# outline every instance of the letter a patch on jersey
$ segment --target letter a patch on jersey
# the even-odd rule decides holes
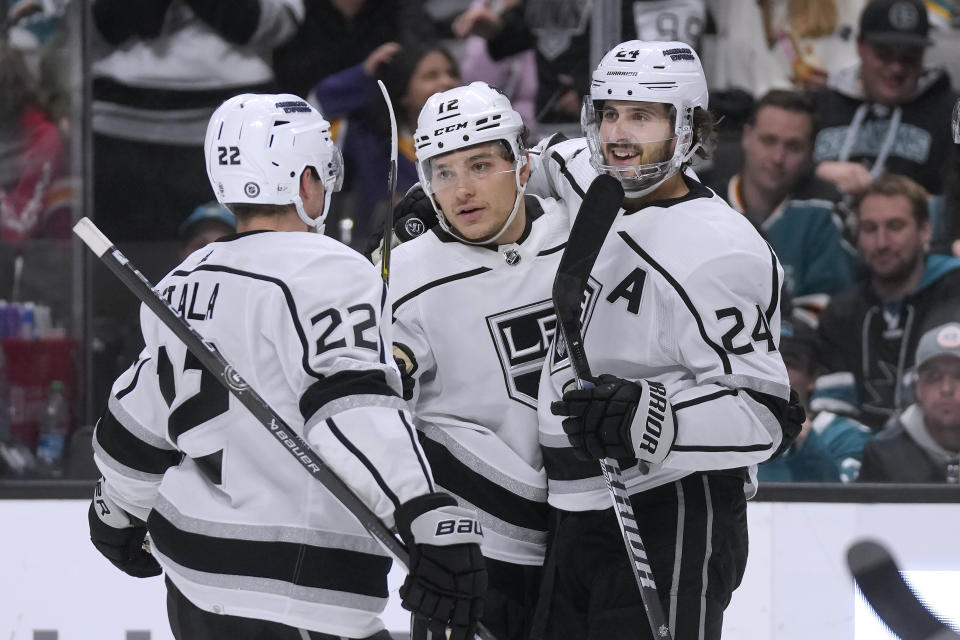
[[[532,408],[536,408],[540,372],[556,327],[556,319],[551,300],[545,300],[486,317],[486,320],[499,357],[509,397]]]

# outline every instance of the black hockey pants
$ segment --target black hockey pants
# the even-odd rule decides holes
[[[711,473],[695,473],[676,482],[631,496],[641,535],[650,561],[664,613],[676,640],[720,640],[723,613],[744,574],[748,548],[746,505],[743,489],[743,475],[738,471]],[[538,603],[538,619],[544,620],[546,640],[653,640],[614,512],[610,510],[560,513],[548,554],[556,554],[548,563],[543,579],[554,583],[543,591],[551,594],[549,604]]]

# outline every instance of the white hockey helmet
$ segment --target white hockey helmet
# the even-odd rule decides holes
[[[242,94],[226,100],[213,114],[207,128],[204,146],[208,176],[218,201],[223,204],[237,203],[275,205],[294,204],[300,218],[313,230],[322,231],[323,223],[329,209],[332,193],[340,189],[343,177],[343,164],[339,149],[333,144],[329,124],[318,111],[301,98],[290,94]],[[304,210],[300,195],[300,176],[307,167],[313,167],[324,184],[325,191],[323,211],[317,219],[311,219]]]
[[[527,162],[523,140],[524,126],[520,114],[514,110],[509,100],[503,93],[483,82],[477,81],[470,84],[434,94],[426,102],[420,113],[414,139],[418,174],[421,185],[429,197],[437,214],[440,226],[447,232],[467,244],[489,244],[495,242],[515,220],[526,186],[520,184],[520,170]],[[446,220],[436,200],[431,168],[432,160],[447,153],[484,143],[502,141],[508,148],[513,161],[516,178],[517,194],[512,211],[501,228],[493,237],[478,241],[470,241],[459,235]]]
[[[708,109],[708,91],[703,69],[696,53],[687,43],[631,40],[617,45],[605,54],[592,76],[590,94],[585,96],[581,116],[581,122],[591,155],[591,162],[597,170],[617,177],[622,183],[628,197],[640,197],[652,191],[681,168],[693,155],[700,146],[700,142],[694,144],[693,113],[696,108]],[[661,103],[673,106],[675,146],[673,155],[667,161],[630,167],[632,175],[624,173],[625,167],[606,165],[604,157],[598,116],[604,100],[618,100]]]

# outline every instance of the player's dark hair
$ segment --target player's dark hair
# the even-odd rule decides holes
[[[809,94],[799,91],[779,89],[773,89],[764,94],[755,104],[746,124],[751,126],[755,125],[757,115],[763,107],[776,107],[794,113],[802,114],[809,117],[811,124],[811,140],[815,138],[820,128],[820,124],[814,100]]]
[[[903,196],[910,202],[913,216],[918,226],[929,221],[928,201],[929,195],[923,187],[909,177],[898,174],[885,174],[876,179],[860,194],[854,200],[853,207],[858,217],[861,203],[868,197],[872,195],[877,195],[889,197]]]
[[[694,154],[704,159],[708,158],[714,145],[716,135],[715,133],[716,121],[713,115],[709,110],[700,108],[695,108],[693,114],[693,144],[695,145],[699,142],[701,145]]]

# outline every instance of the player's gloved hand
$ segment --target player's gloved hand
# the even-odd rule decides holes
[[[476,626],[483,612],[483,596],[487,588],[487,574],[484,560],[480,550],[482,531],[474,511],[456,506],[455,498],[443,493],[430,493],[411,499],[396,509],[395,516],[398,530],[409,551],[410,562],[409,573],[399,591],[402,607],[427,620],[427,627],[438,637],[453,640],[472,640]]]
[[[551,413],[560,416],[568,416],[561,424],[576,452],[585,459],[611,458],[625,460],[636,458],[651,464],[661,464],[672,447],[676,437],[676,423],[664,386],[659,382],[640,380],[635,382],[605,374],[593,381],[597,386],[585,389],[574,389],[564,393],[562,400],[551,403]]]
[[[782,434],[782,440],[780,445],[772,457],[776,457],[788,449],[795,441],[799,435],[806,420],[806,412],[804,407],[801,403],[797,392],[793,389],[791,389],[788,403],[781,426]]]
[[[393,211],[394,226],[391,241],[391,248],[421,235],[438,223],[437,215],[429,198],[417,182],[406,193],[402,199],[395,204]],[[382,227],[371,234],[367,241],[364,251],[375,265],[381,259],[383,247],[383,232]]]
[[[408,190],[404,196],[394,207],[394,233],[400,242],[405,242],[421,235],[430,229],[438,223],[437,214],[430,199],[418,182]]]
[[[96,484],[93,500],[88,512],[91,541],[98,551],[117,567],[129,575],[140,578],[156,576],[162,573],[161,567],[148,551],[142,549],[147,532],[145,524],[122,509],[102,490],[104,481],[102,477]]]

